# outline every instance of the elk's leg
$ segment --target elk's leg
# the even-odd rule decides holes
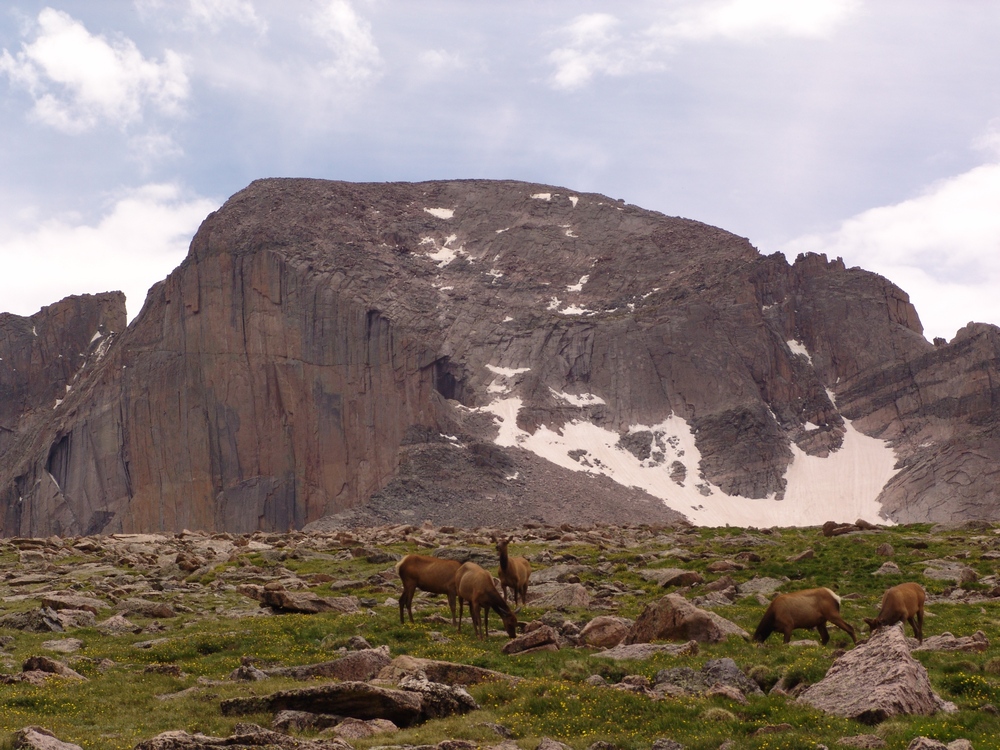
[[[821,639],[821,643],[825,645],[829,642],[829,633],[826,627],[826,623],[820,623],[815,627],[819,633]]]
[[[834,617],[829,620],[837,627],[846,632],[851,637],[854,644],[857,645],[857,640],[855,631],[853,627],[839,616]]]

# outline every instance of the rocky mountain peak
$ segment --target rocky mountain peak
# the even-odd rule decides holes
[[[141,314],[55,412],[7,444],[0,476],[5,534],[33,534],[184,529],[279,530],[311,524],[422,520],[458,524],[670,519],[682,514],[696,523],[749,525],[808,524],[862,518],[932,519],[946,510],[937,494],[953,486],[956,461],[966,470],[963,512],[979,517],[997,513],[986,466],[995,458],[997,328],[978,324],[943,347],[927,342],[908,296],[884,278],[821,256],[762,256],[747,240],[694,221],[665,216],[595,194],[521,182],[476,180],[363,184],[291,179],[256,180],[204,221],[183,264],[151,290]]]

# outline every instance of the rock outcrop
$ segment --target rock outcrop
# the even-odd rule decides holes
[[[941,699],[933,690],[926,669],[911,656],[901,625],[895,625],[877,630],[867,642],[862,643],[836,660],[823,679],[805,690],[798,700],[837,716],[852,718],[870,724],[879,723],[893,716],[904,714],[930,715],[940,711],[957,711],[956,706]]]
[[[1000,328],[968,325],[950,344],[930,344],[905,293],[879,276],[818,256],[763,256],[744,239],[694,221],[672,218],[597,195],[508,181],[365,184],[276,179],[256,181],[204,221],[180,267],[149,291],[144,309],[126,331],[120,295],[66,299],[29,318],[0,318],[0,534],[34,536],[196,529],[242,532],[428,519],[443,524],[666,522],[684,515],[696,523],[796,524],[886,516],[905,521],[1000,517],[996,477],[1000,446]]]

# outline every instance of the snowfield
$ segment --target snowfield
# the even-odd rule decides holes
[[[498,376],[487,390],[497,396],[492,403],[478,410],[493,414],[499,426],[496,445],[522,448],[566,469],[604,475],[624,486],[639,488],[658,498],[696,524],[706,526],[814,526],[829,521],[852,522],[860,518],[875,523],[888,523],[880,514],[879,493],[896,472],[894,451],[886,442],[860,433],[845,419],[846,430],[842,447],[825,458],[808,455],[792,443],[793,458],[785,473],[786,487],[783,499],[753,499],[728,495],[700,475],[700,456],[692,430],[684,419],[673,414],[657,425],[632,425],[627,434],[645,432],[653,434],[650,457],[642,461],[620,445],[620,435],[583,419],[573,420],[557,431],[543,425],[532,434],[517,427],[517,416],[523,400],[508,394],[512,385],[509,379],[522,370],[488,368]],[[583,407],[604,402],[594,394],[575,395],[552,391],[564,402]]]

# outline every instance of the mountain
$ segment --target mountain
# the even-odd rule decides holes
[[[506,180],[362,184],[296,179],[256,180],[203,222],[182,265],[150,290],[140,314],[126,330],[109,294],[102,304],[73,297],[30,318],[0,318],[0,394],[4,434],[0,447],[0,533],[8,536],[200,529],[239,532],[411,520],[468,526],[541,523],[660,522],[683,517],[704,525],[809,525],[831,520],[912,521],[999,517],[1000,328],[971,323],[950,342],[929,343],[907,294],[882,277],[822,256],[762,256],[747,240],[694,221],[669,217],[596,194]],[[64,306],[78,335],[25,337],[35,318]],[[20,376],[11,375],[8,356],[19,357]],[[56,360],[85,365],[59,369]]]

